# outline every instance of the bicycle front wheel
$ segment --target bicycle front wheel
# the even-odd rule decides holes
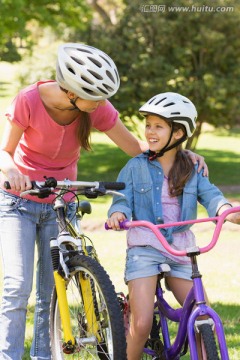
[[[219,360],[219,358],[214,333],[212,329],[211,325],[207,324],[203,324],[199,326],[199,333],[201,334],[205,349],[207,357],[208,360]]]
[[[71,327],[75,343],[71,350],[67,347],[64,339],[60,316],[56,289],[54,289],[51,301],[50,310],[50,334],[51,348],[53,360],[59,360],[64,359],[73,360],[77,359],[126,360],[126,342],[124,330],[123,316],[121,310],[114,287],[107,273],[99,263],[92,259],[83,255],[77,255],[69,260],[68,265],[70,272],[70,276],[66,284],[66,290],[71,323]],[[84,296],[84,290],[81,285],[81,279],[86,279],[89,285],[88,287],[87,302]]]

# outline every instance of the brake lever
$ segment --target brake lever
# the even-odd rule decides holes
[[[21,194],[20,192],[20,197],[23,197],[27,195],[37,196],[39,198],[45,198],[49,196],[54,190],[54,188],[39,188],[35,189],[32,189],[24,191]]]
[[[109,195],[117,195],[123,197],[125,197],[125,195],[117,191],[111,190],[107,190],[103,187],[98,187],[100,188],[96,188],[86,189],[83,191],[83,194],[88,198],[97,198],[99,196],[103,196],[108,194]]]
[[[125,198],[125,194],[112,190],[106,190],[105,194],[116,195],[120,196]]]
[[[106,191],[104,188],[104,192],[101,188],[101,190],[97,188],[92,188],[90,189],[83,189],[85,190],[81,193],[88,198],[98,198],[96,197],[101,196],[105,195]]]

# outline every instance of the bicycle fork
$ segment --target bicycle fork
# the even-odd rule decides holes
[[[79,276],[77,280],[79,282],[83,300],[84,308],[86,316],[87,324],[87,332],[88,332],[94,335],[85,339],[81,338],[75,338],[72,333],[71,322],[68,300],[67,301],[66,283],[68,275],[68,270],[65,264],[66,269],[63,269],[65,273],[65,279],[59,272],[60,254],[58,240],[54,238],[50,241],[51,252],[53,267],[53,273],[57,296],[60,315],[64,338],[64,352],[69,353],[73,353],[76,346],[82,347],[85,343],[91,343],[96,345],[101,339],[99,332],[99,328],[95,312],[93,295],[90,280],[85,274],[84,272],[79,273]]]
[[[193,285],[196,302],[196,307],[190,315],[188,323],[188,335],[191,357],[193,360],[198,359],[197,352],[196,344],[195,331],[198,331],[198,326],[202,323],[206,323],[212,326],[212,329],[216,328],[215,329],[218,341],[219,348],[222,360],[229,360],[229,358],[223,326],[220,318],[218,314],[211,308],[207,305],[205,299],[203,286],[201,278],[201,274],[199,273],[196,258],[195,256],[192,256],[191,259],[193,269],[193,273],[192,277],[194,285]],[[206,315],[209,319],[202,320],[198,320],[198,318]]]

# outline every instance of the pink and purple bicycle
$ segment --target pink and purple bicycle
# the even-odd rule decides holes
[[[210,251],[217,243],[224,222],[226,217],[229,213],[240,212],[240,205],[225,211],[219,216],[179,222],[168,224],[155,225],[147,221],[126,221],[121,224],[121,228],[127,230],[133,227],[147,227],[154,233],[168,252],[177,256],[183,256],[187,255],[191,260],[193,285],[182,307],[175,309],[164,299],[164,291],[162,287],[161,281],[170,269],[168,264],[161,264],[159,271],[159,275],[156,290],[156,299],[154,307],[153,322],[152,329],[148,340],[145,345],[144,351],[142,355],[142,359],[167,360],[178,360],[190,350],[190,360],[199,360],[197,348],[196,334],[200,334],[204,345],[207,360],[229,360],[229,356],[222,322],[220,317],[206,302],[203,288],[202,277],[199,270],[197,260],[197,256]],[[203,223],[204,222],[214,222],[216,226],[213,231],[212,238],[208,245],[201,247],[198,246],[181,251],[176,250],[171,247],[162,234],[158,229],[174,226],[190,224]],[[170,335],[168,320],[178,323],[176,336],[172,339]],[[205,319],[199,321],[199,317]]]

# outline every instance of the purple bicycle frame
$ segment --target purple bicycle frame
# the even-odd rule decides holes
[[[155,313],[159,314],[165,351],[166,360],[176,359],[180,358],[180,353],[186,339],[186,335],[188,335],[188,341],[190,350],[191,360],[198,360],[196,341],[194,326],[196,320],[199,316],[206,315],[213,319],[215,326],[217,336],[221,355],[221,359],[229,360],[229,357],[225,339],[224,331],[221,320],[217,313],[212,308],[201,302],[204,302],[204,293],[201,278],[193,278],[193,286],[186,299],[182,308],[174,309],[163,299],[163,289],[159,286],[157,287],[156,294],[157,300],[155,304]],[[171,345],[167,319],[179,323],[177,334],[172,345]],[[150,355],[154,356],[154,351],[146,348],[145,347],[144,352]],[[193,311],[193,309],[195,302],[199,303]]]
[[[213,320],[222,360],[229,360],[224,331],[220,317],[213,309],[206,305],[201,277],[201,276],[193,277],[193,285],[184,303],[182,308],[174,309],[164,300],[161,286],[157,286],[156,294],[157,300],[155,304],[155,313],[159,313],[165,350],[165,355],[167,360],[176,360],[180,358],[180,352],[184,344],[187,334],[190,351],[191,360],[198,360],[195,332],[195,322],[199,316],[206,315]],[[149,228],[153,232],[164,247],[168,252],[174,255],[179,256],[189,255],[194,252],[198,255],[210,251],[216,245],[225,219],[228,214],[233,213],[240,212],[240,205],[226,210],[220,215],[215,217],[198,219],[177,222],[166,224],[155,225],[152,223],[144,220],[130,221],[126,220],[120,224],[120,228],[127,230],[132,227],[136,227],[141,226]],[[199,223],[203,222],[215,222],[216,224],[211,240],[209,244],[201,248],[196,246],[194,249],[188,249],[179,251],[172,248],[159,230],[160,228]],[[167,319],[179,323],[178,331],[175,339],[172,345],[171,345],[167,321]],[[144,352],[154,357],[154,351],[146,348],[145,347]],[[109,227],[106,223],[105,227],[108,231]]]

